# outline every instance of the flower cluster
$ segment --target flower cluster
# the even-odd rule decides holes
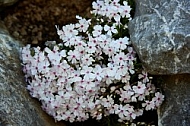
[[[118,115],[118,122],[127,121],[135,119],[138,116],[142,115],[144,110],[150,110],[155,109],[162,103],[164,96],[159,92],[156,89],[145,71],[138,73],[135,67],[136,59],[136,54],[131,44],[129,39],[126,35],[122,35],[122,31],[127,30],[127,24],[123,22],[126,20],[130,20],[130,7],[126,1],[120,2],[120,0],[108,0],[102,1],[98,0],[92,4],[93,10],[91,11],[95,18],[87,19],[77,16],[78,22],[79,23],[64,25],[61,30],[57,25],[57,33],[62,41],[62,43],[51,42],[47,42],[45,48],[26,46],[21,49],[22,54],[23,70],[24,71],[26,80],[28,84],[27,88],[30,92],[31,96],[39,99],[42,103],[42,107],[48,114],[52,116],[58,121],[63,120],[72,122],[77,121],[82,121],[86,120],[90,117],[100,120],[104,116],[108,116],[112,114]],[[131,78],[137,75],[136,80]]]

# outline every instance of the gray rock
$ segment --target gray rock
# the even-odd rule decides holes
[[[57,123],[56,124],[53,118],[52,118],[44,112],[41,108],[40,103],[36,100],[31,98],[27,90],[26,89],[26,84],[24,78],[24,76],[22,72],[21,63],[19,59],[19,49],[22,44],[15,40],[9,35],[7,30],[6,30],[4,25],[0,21],[0,126],[64,126],[63,122]]]
[[[143,64],[143,65],[148,72],[155,75],[162,75],[161,87],[165,96],[165,100],[158,110],[158,126],[190,126],[190,62],[190,0],[136,0],[136,8],[135,17],[129,24],[130,37],[133,45],[138,54],[139,57]]]
[[[18,0],[0,0],[0,11],[4,9],[5,7],[10,6],[16,3]]]
[[[190,0],[136,0],[137,5],[136,8],[135,17],[129,24],[129,28],[131,36],[131,40],[144,66],[149,73],[154,74],[160,75],[167,74],[175,74],[190,73],[190,14]]]
[[[158,126],[190,126],[190,97],[189,99],[190,93],[190,74],[185,74],[181,75],[170,75],[164,76],[162,77],[163,81],[162,84],[163,82],[162,88],[165,95],[165,100],[161,107],[158,110],[159,121],[158,122]]]

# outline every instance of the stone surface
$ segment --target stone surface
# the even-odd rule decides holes
[[[4,9],[5,7],[10,6],[16,3],[18,0],[0,0],[0,11]]]
[[[26,84],[24,80],[24,76],[22,73],[19,57],[19,47],[22,46],[19,42],[13,39],[9,34],[4,25],[0,21],[0,126],[64,126],[63,122],[55,123],[53,119],[42,110],[40,104],[37,100],[31,98],[26,89]]]
[[[136,0],[136,7],[135,18],[129,23],[129,27],[131,36],[131,40],[144,66],[150,74],[155,74],[160,75],[167,74],[175,74],[190,73],[190,14],[190,0]]]
[[[184,74],[182,75],[170,75],[164,76],[162,77],[163,81],[162,84],[163,82],[162,88],[165,95],[165,100],[164,102],[158,111],[159,119],[158,126],[190,126],[190,97],[189,99],[190,93],[190,74]]]
[[[161,87],[165,96],[165,100],[158,110],[158,126],[190,126],[190,62],[190,0],[136,0],[136,10],[134,19],[129,23],[129,29],[132,43],[138,54],[141,61],[142,61],[143,65],[148,72],[155,75],[161,76]]]

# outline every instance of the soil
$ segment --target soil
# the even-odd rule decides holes
[[[29,44],[38,45],[44,44],[47,41],[60,41],[58,35],[57,36],[55,25],[57,25],[61,28],[64,25],[71,23],[75,23],[76,21],[76,15],[79,15],[83,17],[89,17],[90,15],[91,5],[93,0],[21,0],[18,2],[13,6],[9,7],[5,10],[0,13],[0,17],[4,22],[8,29],[11,35],[15,38],[21,41],[25,44]]]

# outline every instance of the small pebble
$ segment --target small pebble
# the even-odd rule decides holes
[[[18,31],[14,31],[13,34],[13,36],[18,38],[20,34],[19,33]]]
[[[22,26],[20,33],[22,36],[27,35],[27,33],[24,26],[23,28]]]
[[[38,44],[38,40],[35,38],[32,42],[32,44],[37,45]]]

